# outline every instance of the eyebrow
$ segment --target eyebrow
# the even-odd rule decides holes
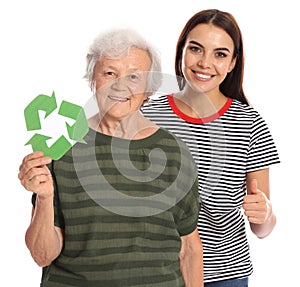
[[[196,41],[192,40],[188,42],[191,44],[192,44],[202,47],[200,48],[204,48],[204,46]],[[223,47],[219,47],[221,48],[217,48],[213,50],[218,51],[225,51],[223,50],[230,52],[228,53],[232,52],[227,48]]]

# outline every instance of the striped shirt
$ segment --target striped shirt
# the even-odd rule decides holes
[[[198,221],[198,230],[203,243],[204,261],[204,282],[210,282],[245,277],[250,275],[253,270],[246,233],[244,218],[241,209],[246,190],[246,173],[268,168],[272,164],[278,163],[279,159],[277,151],[267,125],[260,115],[251,107],[229,98],[223,108],[213,116],[206,118],[192,118],[184,114],[176,107],[173,97],[169,95],[155,98],[142,107],[143,114],[158,125],[169,130],[186,142],[192,153],[198,167],[199,191],[202,203]]]
[[[162,128],[152,135],[144,139],[130,141],[109,136],[90,130],[85,138],[86,144],[77,143],[60,159],[51,163],[50,169],[54,180],[55,190],[54,204],[55,208],[55,225],[63,228],[65,239],[63,250],[56,260],[49,266],[43,269],[43,273],[41,287],[65,287],[69,286],[94,287],[142,286],[153,287],[168,287],[185,286],[180,269],[179,254],[181,247],[181,237],[190,233],[196,229],[200,205],[199,201],[197,171],[196,165],[186,144]],[[35,195],[32,202],[35,203]]]

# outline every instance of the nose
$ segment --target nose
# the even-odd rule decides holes
[[[197,65],[203,68],[210,68],[212,64],[212,62],[210,56],[206,54],[202,54],[204,55],[201,55],[199,60],[197,64],[199,64]]]
[[[111,84],[111,88],[117,91],[123,91],[127,90],[127,85],[128,87],[126,77],[120,77],[114,80],[113,81],[112,86]]]

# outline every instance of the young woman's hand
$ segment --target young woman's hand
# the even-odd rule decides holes
[[[245,214],[247,217],[250,223],[262,224],[266,222],[272,213],[272,206],[270,201],[267,197],[265,193],[258,189],[257,185],[257,181],[256,179],[252,179],[249,184],[248,189],[248,194],[244,197],[244,201],[243,206]]]

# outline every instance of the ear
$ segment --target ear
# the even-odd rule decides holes
[[[229,67],[228,72],[229,73],[234,69],[236,62],[237,57],[236,57],[233,59],[232,60]]]
[[[93,79],[90,84],[90,88],[93,93],[96,89],[96,83],[95,79]]]

